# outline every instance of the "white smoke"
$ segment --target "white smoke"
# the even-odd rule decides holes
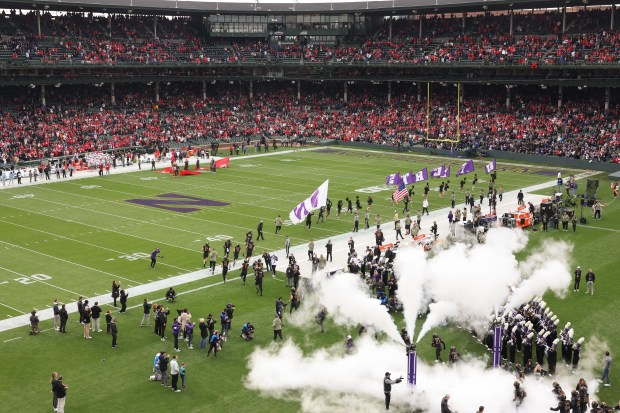
[[[424,285],[424,300],[454,304],[452,306],[442,305],[433,307],[422,329],[423,334],[418,335],[417,341],[421,340],[424,334],[434,327],[449,320],[471,328],[480,329],[480,325],[494,309],[501,307],[506,302],[510,286],[515,284],[522,278],[515,254],[523,249],[528,241],[523,232],[502,228],[489,230],[485,244],[477,244],[470,248],[464,244],[457,244],[447,249],[438,252],[426,261],[426,281]]]
[[[330,319],[341,325],[365,324],[385,333],[394,340],[379,342],[367,334],[355,340],[355,352],[351,355],[345,354],[344,343],[306,355],[290,340],[281,346],[256,349],[249,359],[246,386],[276,397],[293,399],[301,402],[303,412],[329,412],[372,411],[380,409],[383,403],[382,381],[385,371],[391,371],[393,378],[406,374],[406,357],[394,322],[357,275],[339,274],[330,279],[319,275],[314,284],[317,290],[315,308],[320,303],[326,307]],[[404,315],[409,333],[413,336],[418,312],[428,306],[430,312],[417,340],[435,326],[450,320],[468,327],[480,327],[492,312],[510,301],[509,305],[517,306],[550,289],[559,294],[563,293],[570,282],[568,268],[570,247],[564,243],[543,244],[540,250],[519,264],[515,256],[528,243],[523,231],[495,229],[488,232],[485,244],[468,247],[459,243],[429,256],[417,249],[400,247],[394,265],[399,287],[397,294],[404,307]],[[516,411],[512,401],[515,376],[501,369],[488,369],[486,360],[465,358],[452,368],[442,364],[428,365],[418,359],[418,383],[413,389],[405,383],[393,386],[392,399],[396,411],[419,409],[438,412],[441,399],[446,393],[451,393],[450,406],[459,412],[475,411],[481,404],[489,412],[505,412]],[[558,404],[551,392],[550,380],[528,377],[523,385],[528,395],[519,413],[538,413]],[[564,368],[559,365],[556,380],[567,389],[574,388],[576,377],[562,376]],[[581,374],[590,382],[592,377],[585,371]],[[508,299],[512,286],[518,286]]]
[[[439,325],[448,319],[457,319],[459,312],[459,308],[455,303],[446,301],[441,301],[436,303],[430,303],[429,308],[430,312],[419,333],[417,342],[419,342],[432,327]]]
[[[557,295],[563,297],[567,291],[571,281],[571,274],[568,266],[570,254],[571,246],[564,242],[553,241],[555,242],[544,242],[539,250],[520,264],[520,269],[525,278],[514,291],[509,301],[506,306],[507,311],[526,303],[536,296],[542,296],[547,290],[551,290]]]
[[[423,305],[425,305],[424,292],[424,284],[427,278],[426,259],[425,252],[419,248],[400,248],[397,253],[397,257],[394,262],[394,269],[398,284],[398,289],[396,293],[398,299],[403,305],[403,314],[408,333],[412,338],[415,331],[417,318]]]
[[[394,342],[377,342],[367,334],[356,341],[356,352],[352,355],[345,355],[342,346],[319,350],[306,356],[290,340],[280,347],[275,345],[255,350],[249,360],[249,372],[245,384],[248,388],[258,390],[271,396],[301,400],[303,412],[328,412],[373,411],[380,410],[383,403],[383,379],[385,371],[391,371],[393,379],[406,374],[406,357],[402,347]],[[438,411],[441,400],[447,392],[451,394],[450,407],[461,412],[475,411],[480,405],[485,405],[485,411],[496,412],[516,411],[512,400],[514,375],[501,369],[487,370],[486,362],[478,360],[458,363],[454,366],[439,364],[430,366],[418,360],[418,379],[416,387],[411,387],[405,382],[392,386],[392,402],[394,411],[410,411],[415,408],[427,411]],[[519,413],[538,413],[558,404],[551,393],[550,381],[528,377],[523,385],[528,397],[519,409]]]
[[[330,317],[337,325],[353,325],[360,323],[386,333],[391,339],[403,343],[398,330],[386,307],[381,304],[378,299],[371,297],[369,288],[358,275],[343,273],[330,278],[325,275],[317,275],[314,280],[314,284],[318,291],[317,297],[319,301],[326,309]]]

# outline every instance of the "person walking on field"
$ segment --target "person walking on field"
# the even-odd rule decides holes
[[[264,240],[263,229],[263,224],[264,226],[263,220],[261,220],[258,225],[257,228],[257,237],[256,239],[257,241],[261,239]]]
[[[278,336],[282,342],[283,341],[282,332],[282,322],[280,316],[276,314],[272,324],[274,332],[274,336],[273,340],[276,341]]]
[[[210,253],[210,267],[209,267],[213,275],[215,270],[217,261],[217,252],[214,250],[216,249],[212,249]]]
[[[606,387],[610,387],[611,385],[609,376],[612,362],[612,359],[608,350],[605,354],[604,365],[602,377],[599,381],[599,382],[604,383],[605,388]]]

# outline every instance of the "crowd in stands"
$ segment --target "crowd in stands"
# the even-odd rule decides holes
[[[82,90],[68,87],[52,88],[45,107],[38,103],[37,91],[2,89],[0,117],[0,158],[10,161],[22,161],[133,146],[159,147],[175,142],[188,146],[216,142],[240,142],[265,137],[269,139],[336,139],[408,146],[419,144],[450,149],[491,149],[619,163],[620,141],[620,104],[604,111],[602,99],[567,96],[561,108],[547,93],[541,97],[540,90],[514,89],[510,107],[505,107],[505,90],[492,88],[468,89],[461,107],[460,126],[457,121],[455,96],[443,91],[431,93],[431,108],[427,131],[426,98],[418,101],[413,88],[395,87],[391,101],[387,103],[385,85],[367,86],[351,85],[347,102],[343,101],[342,84],[339,88],[303,83],[301,99],[297,99],[295,84],[259,82],[255,84],[253,98],[249,99],[245,85],[215,85],[204,100],[191,84],[162,86],[159,103],[153,101],[152,88],[119,88],[116,105],[109,104],[109,90],[95,88],[86,96]],[[459,143],[425,141],[426,134],[433,139],[455,139],[458,133]]]
[[[38,65],[69,64],[105,65],[123,64],[212,63],[298,62],[311,63],[399,63],[416,64],[472,62],[490,64],[500,64],[609,63],[620,63],[620,45],[618,33],[609,31],[611,15],[610,10],[588,9],[567,14],[566,32],[562,34],[562,14],[557,12],[533,13],[517,12],[513,18],[513,31],[511,35],[509,14],[473,14],[467,17],[438,15],[425,17],[421,22],[416,19],[399,19],[392,22],[391,38],[387,20],[374,34],[360,38],[358,34],[336,45],[319,44],[271,43],[265,40],[232,39],[229,44],[222,44],[221,39],[209,37],[207,30],[199,31],[189,18],[159,18],[155,26],[153,17],[116,15],[108,17],[78,14],[54,15],[47,13],[41,14],[41,35],[34,13],[11,13],[8,19],[2,18],[7,24],[0,27],[0,60],[12,64]]]

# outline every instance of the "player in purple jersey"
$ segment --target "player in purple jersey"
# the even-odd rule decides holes
[[[160,250],[161,249],[157,248],[153,250],[151,254],[151,263],[150,265],[151,269],[154,269],[156,264],[157,256],[160,252]]]

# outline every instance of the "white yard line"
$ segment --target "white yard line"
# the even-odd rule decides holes
[[[0,303],[1,306],[8,308],[18,313],[19,314],[28,314],[24,312],[8,305],[3,303]],[[12,315],[11,317],[13,317]]]
[[[19,339],[23,338],[21,336],[17,336],[19,337],[16,337],[2,341],[5,343]]]
[[[588,225],[579,225],[580,228],[584,228],[600,230],[605,231],[616,232],[620,232],[620,230],[616,229],[607,228],[594,226]]]

